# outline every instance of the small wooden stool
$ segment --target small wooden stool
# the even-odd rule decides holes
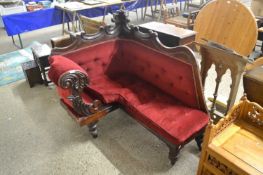
[[[38,84],[43,84],[43,81],[40,70],[38,66],[35,62],[34,60],[30,61],[29,61],[21,64],[24,74],[26,79],[29,84],[30,88],[32,88],[35,84],[40,83]]]

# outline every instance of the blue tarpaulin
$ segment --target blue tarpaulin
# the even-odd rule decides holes
[[[7,32],[8,36],[11,36],[31,31],[51,26],[61,24],[62,22],[62,11],[58,9],[54,8],[49,8],[45,9],[42,9],[37,11],[20,13],[10,15],[2,16],[2,17],[6,31]],[[92,18],[92,17],[103,16],[104,12],[104,8],[99,7],[97,8],[84,10],[79,13],[83,15]],[[125,3],[125,6],[127,10],[131,10],[145,6],[145,0],[137,0],[136,2],[132,3]],[[108,12],[112,13],[114,12],[120,8],[120,6],[114,5],[116,6],[111,6],[111,7]],[[167,0],[167,3],[171,3],[173,1],[171,0]]]

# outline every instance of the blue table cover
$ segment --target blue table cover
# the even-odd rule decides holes
[[[3,22],[8,36],[11,36],[31,31],[51,26],[61,24],[62,22],[62,10],[60,10],[56,8],[46,8],[48,9],[43,9],[31,12],[26,12],[2,16]],[[91,18],[94,17],[103,16],[104,12],[104,8],[103,7],[99,7],[97,8],[84,10],[79,12],[79,13],[83,15]],[[145,6],[145,0],[137,0],[136,2],[132,2],[132,3],[129,2],[125,3],[126,10],[131,10],[143,7]],[[114,5],[116,6],[111,6],[111,7],[107,13],[113,13],[117,10],[119,10],[120,6],[118,5]],[[171,0],[167,0],[167,3],[171,3],[173,1]],[[70,19],[66,19],[67,22]]]
[[[35,30],[51,26],[61,24],[62,22],[62,10],[60,10],[56,8],[50,8],[46,9],[43,9],[31,12],[27,12],[14,14],[10,15],[2,16],[3,22],[8,36],[12,36],[18,34]],[[91,17],[103,16],[104,10],[104,8],[94,8],[96,9],[92,9],[84,10],[80,12],[81,14],[86,16]],[[70,21],[66,17],[66,21]]]

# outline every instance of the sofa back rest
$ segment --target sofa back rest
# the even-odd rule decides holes
[[[177,58],[167,55],[138,42],[130,40],[121,40],[119,46],[119,51],[112,60],[111,64],[109,65],[107,73],[113,75],[117,75],[123,73],[128,73],[133,74],[142,79],[152,84],[160,89],[165,92],[171,95],[180,101],[187,105],[191,107],[201,109],[199,102],[198,95],[197,85],[201,84],[196,82],[194,69],[194,65],[187,62],[182,59]]]
[[[84,47],[67,53],[63,55],[73,61],[79,65],[87,72],[89,77],[94,77],[92,76],[104,74],[105,71],[114,54],[117,52],[118,48],[117,43],[115,38],[114,40],[110,40],[101,42]]]

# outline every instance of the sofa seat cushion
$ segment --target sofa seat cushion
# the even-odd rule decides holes
[[[122,105],[124,109],[128,111],[133,117],[152,129],[158,132],[158,134],[162,135],[174,144],[180,144],[186,141],[190,137],[204,127],[208,122],[208,115],[202,111],[188,107],[182,104],[172,96],[165,93],[161,90],[134,75],[124,74],[117,77],[109,77],[105,75],[93,78],[89,86],[86,90],[95,94],[105,103],[118,103]]]
[[[147,104],[141,105],[135,109],[142,115],[144,119],[148,120],[147,126],[151,126],[153,130],[158,131],[159,134],[164,136],[168,140],[172,143],[177,144],[185,143],[187,140],[189,138],[195,134],[207,125],[209,119],[207,114],[199,110],[187,107],[183,105],[179,104],[175,102],[167,102],[157,99],[156,99],[151,102]],[[151,123],[151,125],[148,124]]]
[[[111,80],[108,76],[104,75],[98,75],[100,76],[95,76],[90,78],[90,82],[89,86],[84,89],[85,92],[88,93],[92,94],[97,98],[105,103],[109,104],[112,103],[117,102],[119,97],[119,91],[120,91],[122,87],[118,82]]]

